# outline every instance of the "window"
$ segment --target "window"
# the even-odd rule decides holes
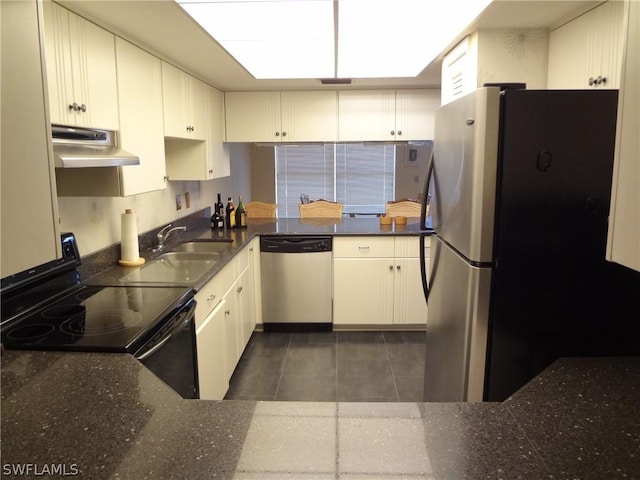
[[[279,218],[299,218],[298,207],[302,193],[308,195],[310,199],[322,199],[344,203],[343,213],[375,214],[384,212],[386,202],[393,199],[395,186],[395,145],[368,145],[345,143],[342,144],[306,145],[284,145],[275,147],[276,175],[276,194]]]

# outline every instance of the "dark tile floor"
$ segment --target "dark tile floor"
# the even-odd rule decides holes
[[[231,379],[226,399],[297,401],[349,401],[414,402],[422,400],[425,347],[424,332],[391,331],[387,332],[334,332],[290,333],[254,332]]]

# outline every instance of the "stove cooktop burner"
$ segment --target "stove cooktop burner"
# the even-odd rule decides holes
[[[117,287],[81,286],[51,304],[17,318],[10,326],[2,330],[2,342],[8,348],[96,351],[112,351],[133,352],[154,330],[157,324],[190,297],[190,289],[185,287]]]

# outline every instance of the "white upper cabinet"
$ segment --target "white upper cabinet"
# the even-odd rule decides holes
[[[123,148],[139,156],[141,165],[120,167],[122,180],[121,195],[127,196],[166,188],[166,173],[164,157],[164,135],[162,100],[162,75],[161,60],[124,40],[116,38],[120,121],[120,143]]]
[[[44,14],[46,61],[50,114],[51,122],[66,125],[100,128],[117,130],[119,126],[118,120],[115,48],[115,36],[99,27],[52,2],[43,2]]]
[[[435,109],[440,105],[440,91],[436,89],[417,89],[415,90],[369,90],[361,91],[347,90],[338,92],[339,124],[339,141],[395,141],[428,140],[433,138],[434,118]]]
[[[367,140],[374,141],[379,140],[383,141],[396,140],[395,103],[395,90],[368,90],[364,91],[346,90],[338,92],[339,118],[339,141],[360,141]]]
[[[396,90],[396,140],[430,140],[434,138],[434,133],[435,111],[440,105],[440,90],[434,89],[420,89],[416,90]]]
[[[2,165],[0,206],[2,223],[0,244],[1,250],[1,278],[5,277],[61,257],[56,196],[53,181],[53,168],[49,158],[50,125],[45,113],[43,75],[37,9],[37,2],[15,2],[1,1],[0,6],[0,55],[2,76],[1,87],[1,112],[0,139]]]
[[[57,192],[59,196],[129,196],[166,188],[166,177],[163,122],[162,115],[162,77],[161,60],[124,40],[117,38],[118,100],[120,115],[120,144],[122,148],[140,157],[140,165],[100,168],[56,169]]]
[[[207,135],[206,130],[207,89],[207,85],[179,69],[165,62],[162,62],[163,95],[164,109],[164,133],[166,137],[201,140],[205,140]]]
[[[550,32],[548,74],[548,89],[569,89],[600,88],[615,89],[619,88],[624,37],[623,33],[625,1],[609,1]]]
[[[205,88],[201,93],[205,96],[202,104],[204,108],[205,120],[204,125],[205,137],[204,141],[195,141],[191,139],[181,139],[168,136],[165,141],[165,149],[168,180],[207,180],[224,177],[230,175],[230,153],[229,146],[224,144],[224,117],[223,94],[215,89],[203,84]]]
[[[337,95],[335,91],[297,91],[295,92],[226,92],[225,97],[226,127],[226,142],[284,142],[335,141],[337,137]]]
[[[614,165],[612,194],[607,247],[607,259],[618,263],[640,272],[640,162],[638,158],[640,147],[639,133],[640,129],[640,50],[640,2],[628,2],[628,15],[624,74],[621,81],[618,114],[618,121]]]

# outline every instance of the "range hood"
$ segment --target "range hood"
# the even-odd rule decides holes
[[[91,129],[58,125],[52,125],[52,136],[54,159],[54,167],[60,168],[115,167],[129,165],[140,165],[139,157],[119,148],[117,132],[106,130]]]

